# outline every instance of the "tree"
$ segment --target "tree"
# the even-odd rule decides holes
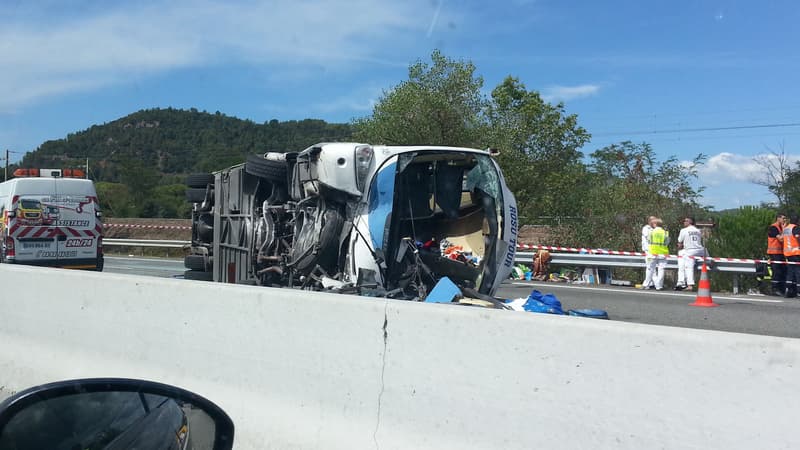
[[[571,237],[582,245],[595,245],[624,250],[635,250],[640,244],[640,230],[648,215],[655,215],[663,219],[667,229],[676,237],[681,217],[690,216],[703,211],[698,202],[702,188],[693,188],[693,181],[697,176],[697,168],[705,159],[705,155],[698,155],[691,163],[681,163],[674,156],[659,162],[651,145],[646,143],[635,144],[628,141],[599,149],[591,154],[591,162],[587,176],[590,188],[583,193],[587,200],[581,213],[584,221],[571,228]]]
[[[94,183],[95,185],[101,209],[107,217],[138,217],[139,210],[127,186],[119,183],[101,182]]]
[[[152,166],[148,166],[139,159],[127,158],[121,158],[120,166],[121,170],[120,180],[122,184],[128,188],[129,195],[132,198],[137,210],[144,217],[152,217],[152,215],[146,212],[144,207],[151,197],[153,189],[157,186],[160,177],[158,172]]]
[[[185,184],[171,184],[158,186],[153,189],[151,197],[145,201],[142,215],[146,217],[175,218],[191,218],[191,204],[186,201],[185,193],[186,189]]]
[[[209,152],[197,162],[196,167],[199,172],[214,172],[243,162],[248,152],[244,152],[235,148],[219,144],[211,145],[213,151]]]
[[[714,218],[716,225],[712,231],[710,238],[706,242],[706,247],[712,256],[761,259],[765,257],[767,232],[770,225],[775,219],[775,209],[764,207],[745,206],[738,209],[716,214]],[[712,286],[722,289],[729,289],[732,285],[732,280],[729,274],[717,273],[711,273]],[[746,290],[751,287],[756,287],[755,280],[749,277],[742,277],[742,287]]]
[[[787,170],[780,191],[785,198],[784,202],[780,204],[780,208],[795,208],[790,212],[795,213],[800,213],[797,209],[800,204],[800,163],[797,163],[794,168]]]
[[[528,217],[546,214],[569,214],[578,195],[575,187],[582,179],[583,167],[579,148],[589,140],[589,134],[577,124],[577,116],[566,114],[563,104],[551,105],[543,101],[537,91],[529,91],[517,78],[509,77],[494,89],[490,98],[480,93],[484,80],[475,74],[475,66],[470,62],[449,59],[437,50],[432,53],[430,64],[418,61],[409,67],[409,79],[386,91],[374,108],[372,115],[354,121],[355,137],[360,141],[385,144],[408,145],[433,144],[479,148],[493,147],[501,150],[498,159],[508,183],[517,198],[521,214]]]
[[[750,206],[744,206],[735,211],[715,217],[716,225],[711,237],[706,243],[709,252],[713,255],[736,258],[761,258],[765,255],[767,230],[775,218],[775,209]]]
[[[437,50],[431,54],[432,64],[418,61],[410,66],[407,80],[386,91],[374,107],[372,115],[354,121],[356,139],[363,142],[392,145],[433,145],[474,146],[479,142],[484,123],[481,116],[485,101],[480,91],[483,85],[483,79],[475,75],[475,67],[471,62],[448,59]]]
[[[785,151],[784,145],[782,142],[777,151],[767,147],[767,153],[758,155],[753,157],[753,161],[763,169],[762,173],[751,180],[754,183],[768,188],[770,192],[776,196],[779,207],[785,207],[790,204],[789,195],[789,190],[794,190],[793,194],[797,195],[800,190],[800,186],[795,179],[791,186],[786,184],[792,173],[791,164],[788,156]]]
[[[577,115],[567,115],[563,103],[552,105],[542,100],[538,92],[529,90],[516,78],[509,76],[493,90],[486,108],[489,144],[500,148],[498,160],[505,173],[510,189],[514,192],[520,209],[524,216],[533,217],[545,215],[558,217],[574,215],[576,207],[580,201],[585,168],[581,160],[583,155],[579,150],[591,137],[577,122]]]

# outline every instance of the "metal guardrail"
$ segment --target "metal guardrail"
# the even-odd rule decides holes
[[[645,256],[630,256],[598,254],[564,253],[550,253],[552,259],[549,264],[586,267],[602,267],[613,268],[617,267],[636,268],[646,268]],[[751,262],[729,261],[714,261],[708,265],[710,271],[729,273],[733,274],[733,293],[738,295],[739,287],[739,281],[738,276],[742,274],[756,274],[755,264]],[[516,252],[516,262],[532,264],[535,252]],[[673,257],[667,260],[667,269],[677,269],[677,258]]]
[[[646,268],[645,256],[630,256],[599,254],[565,253],[551,253],[551,259],[550,264],[572,266],[614,268],[618,267],[631,268]],[[191,241],[175,240],[122,239],[121,239],[108,238],[103,240],[104,245],[111,246],[146,247],[169,248],[181,248],[192,243]],[[756,269],[753,263],[729,261],[715,261],[710,266],[709,270],[713,271],[730,273],[734,275],[733,284],[733,293],[737,295],[739,286],[738,279],[739,274],[756,274]],[[535,252],[517,252],[515,262],[532,264]],[[677,259],[673,257],[667,260],[667,269],[677,269]]]
[[[558,265],[570,265],[594,267],[618,267],[645,268],[645,256],[622,256],[616,255],[594,254],[560,253],[551,253],[551,264]],[[756,270],[754,263],[744,262],[722,261],[715,261],[709,264],[709,270],[721,272],[737,273],[742,274],[754,274]],[[519,262],[532,263],[535,253],[531,252],[517,252],[516,258]],[[677,258],[672,257],[667,260],[667,269],[677,269]]]
[[[626,256],[599,254],[557,253],[551,253],[551,259],[550,264],[557,265],[569,265],[589,267],[610,267],[645,268],[645,256]],[[155,247],[168,248],[181,248],[192,243],[191,241],[177,240],[124,239],[105,238],[102,243],[107,246]],[[754,264],[744,262],[716,261],[709,266],[711,271],[725,272],[739,274],[755,274],[756,270]],[[516,252],[516,263],[532,263],[535,252]],[[669,258],[667,262],[667,269],[677,269],[677,258]]]
[[[103,246],[118,246],[141,247],[175,248],[181,248],[192,243],[190,241],[176,240],[161,240],[139,239],[122,239],[107,238],[103,239]]]

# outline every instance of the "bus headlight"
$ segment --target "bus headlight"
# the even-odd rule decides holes
[[[360,145],[355,148],[355,166],[356,184],[359,191],[363,192],[365,187],[366,179],[368,175],[374,154],[373,148],[368,145]]]

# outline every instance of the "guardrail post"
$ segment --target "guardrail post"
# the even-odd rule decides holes
[[[734,295],[738,295],[739,291],[739,275],[737,274],[733,274],[733,293]]]

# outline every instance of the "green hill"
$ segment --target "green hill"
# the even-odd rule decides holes
[[[187,217],[188,205],[183,199],[183,183],[185,176],[190,173],[215,171],[244,161],[247,155],[272,151],[297,151],[319,142],[345,141],[351,139],[352,129],[349,124],[338,124],[312,119],[280,122],[275,119],[261,124],[220,114],[168,108],[143,110],[102,125],[95,125],[84,131],[69,134],[66,138],[46,142],[23,158],[19,167],[83,167],[89,158],[90,176],[97,183],[99,198],[109,216],[174,217]]]
[[[274,151],[299,150],[318,142],[348,140],[352,134],[350,124],[333,124],[313,119],[281,122],[274,120],[262,124],[227,116],[218,112],[214,114],[194,110],[169,109],[142,110],[106,124],[93,126],[86,130],[70,134],[64,139],[48,141],[24,157],[21,163],[21,167],[41,167],[84,166],[87,156],[90,160],[91,174],[96,181],[120,181],[120,165],[132,158],[162,174],[183,174],[214,171],[243,161],[247,154]]]

